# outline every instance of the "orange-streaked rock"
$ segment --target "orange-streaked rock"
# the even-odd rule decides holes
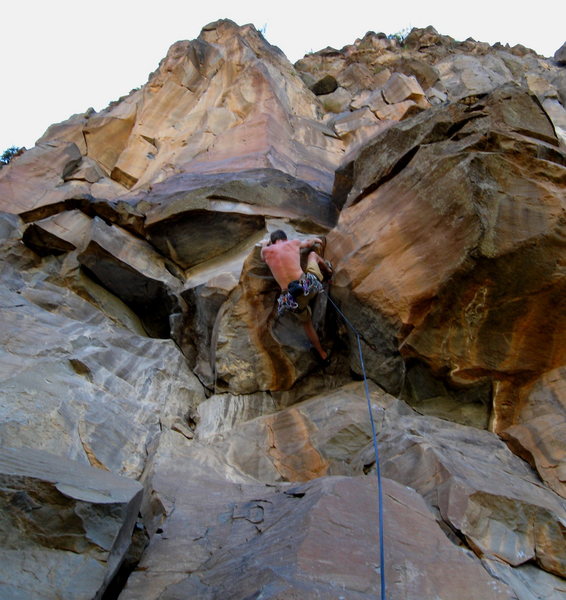
[[[546,373],[538,380],[520,391],[520,395],[508,412],[513,414],[513,425],[501,430],[500,434],[514,451],[536,468],[544,482],[556,492],[566,497],[566,430],[566,385],[565,368],[561,367]]]
[[[565,207],[561,183],[565,175],[564,158],[545,112],[529,95],[513,87],[501,89],[477,104],[472,113],[462,105],[435,108],[388,130],[369,144],[338,176],[334,194],[347,200],[337,226],[328,237],[329,256],[336,264],[335,286],[343,303],[347,289],[361,304],[386,317],[396,326],[402,354],[426,361],[437,375],[444,375],[456,386],[490,380],[496,383],[494,397],[496,431],[511,424],[500,416],[516,389],[535,376],[564,363],[566,348],[561,333],[565,328],[563,304],[565,281],[560,268],[562,215]],[[360,330],[368,329],[360,314],[348,313]]]

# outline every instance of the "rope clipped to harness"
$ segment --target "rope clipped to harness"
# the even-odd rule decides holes
[[[361,370],[363,376],[364,386],[372,432],[372,436],[376,468],[378,495],[379,540],[380,566],[380,596],[381,600],[386,600],[386,584],[385,571],[384,548],[384,538],[383,493],[376,428],[371,408],[371,402],[369,388],[361,344],[361,336],[357,330],[332,299],[326,290],[324,290],[328,299],[342,318],[346,324],[356,336]]]

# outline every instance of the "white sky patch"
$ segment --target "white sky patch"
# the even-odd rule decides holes
[[[0,38],[3,44],[2,76],[3,90],[0,108],[0,152],[13,145],[31,147],[50,125],[64,120],[91,107],[98,111],[134,88],[144,85],[174,41],[195,39],[204,25],[221,18],[229,18],[241,25],[252,22],[259,30],[265,28],[265,37],[272,44],[278,46],[293,63],[309,52],[332,46],[339,49],[370,31],[392,34],[415,27],[433,25],[438,32],[460,40],[471,37],[478,41],[522,44],[549,58],[565,41],[566,4],[561,0],[548,0],[538,8],[534,4],[525,9],[518,2],[477,0],[468,4],[443,1],[380,2],[376,0],[359,0],[355,2],[322,2],[309,0],[277,2],[246,0],[211,0],[207,2],[191,0],[162,0],[148,3],[138,0],[100,0],[90,3],[73,0],[15,0],[3,3],[0,18]]]

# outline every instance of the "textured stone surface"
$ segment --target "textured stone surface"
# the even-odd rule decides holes
[[[220,435],[217,443],[228,463],[239,470],[259,480],[274,483],[278,481],[306,481],[326,475],[359,475],[363,473],[363,465],[352,463],[353,458],[366,447],[371,438],[371,430],[362,383],[353,383],[331,391],[327,391],[279,411],[262,409],[256,418],[243,421],[228,428],[225,423],[218,428]],[[374,402],[386,395],[372,384],[371,388]],[[202,425],[196,428],[196,437],[202,437],[201,430],[211,435],[210,425]],[[206,408],[210,399],[202,404],[199,412]]]
[[[512,79],[512,74],[501,59],[490,55],[486,57],[458,56],[445,58],[435,65],[450,97],[454,99],[488,93],[497,87]]]
[[[5,598],[58,598],[70,600],[100,598],[120,565],[129,546],[142,498],[142,486],[137,482],[57,456],[28,448],[0,448],[0,499],[1,513],[0,528],[2,539],[0,554],[2,565],[0,572],[0,594]],[[57,572],[57,577],[52,576],[53,571]]]
[[[329,197],[283,173],[272,169],[260,169],[238,173],[206,176],[185,175],[169,178],[166,183],[158,184],[149,193],[134,197],[129,201],[139,206],[146,206],[145,228],[149,239],[161,253],[168,256],[184,269],[189,268],[228,252],[264,229],[266,217],[293,219],[303,223],[311,222],[311,227],[328,228],[336,222],[337,212]]]
[[[495,427],[499,429],[510,423],[505,409],[514,386],[521,387],[525,373],[536,375],[564,363],[563,320],[564,277],[556,257],[563,255],[561,216],[564,210],[561,180],[566,172],[551,125],[538,103],[518,88],[502,88],[477,104],[471,113],[462,105],[435,108],[386,131],[369,145],[338,176],[334,194],[347,200],[338,225],[328,237],[329,256],[336,264],[334,293],[348,306],[347,289],[367,311],[345,310],[360,331],[367,331],[371,321],[379,322],[384,312],[397,330],[403,354],[425,360],[437,373],[445,372],[456,385],[474,384],[494,378],[510,385],[496,384]],[[538,154],[548,152],[548,169],[540,171]],[[506,154],[511,146],[516,150],[512,155]]]
[[[563,65],[566,61],[566,43],[565,43],[556,51],[554,55],[554,59],[558,64]]]
[[[562,498],[550,490],[541,486],[534,472],[518,458],[493,434],[436,419],[403,414],[399,419],[389,417],[380,436],[383,475],[415,488],[452,528],[464,536],[479,556],[494,557],[514,566],[533,561],[548,572],[564,577],[566,570],[566,540],[564,534],[564,521],[566,514],[566,504]]]
[[[0,377],[2,392],[0,399],[0,444],[15,447],[26,446],[60,454],[79,461],[135,477],[140,475],[145,461],[145,449],[158,434],[163,423],[182,422],[202,397],[201,387],[171,340],[156,340],[146,337],[139,321],[122,303],[95,284],[76,273],[73,285],[78,293],[71,291],[60,276],[42,270],[31,252],[18,245],[18,224],[4,219],[5,227],[0,293],[1,300],[0,325],[5,342],[0,353]]]
[[[382,89],[382,93],[385,100],[388,104],[396,104],[408,100],[412,100],[422,108],[428,108],[428,103],[426,100],[423,90],[415,77],[410,77],[397,73],[390,77]]]
[[[116,226],[108,226],[100,218],[95,218],[90,233],[77,257],[78,262],[91,273],[94,278],[136,312],[140,317],[148,333],[155,337],[167,338],[171,336],[170,320],[171,316],[180,312],[179,302],[175,293],[180,292],[181,282],[172,275],[161,255],[149,244]]]
[[[425,94],[426,99],[433,104],[492,92],[496,87],[511,81],[527,86],[529,80],[543,83],[545,96],[553,97],[560,89],[560,48],[556,54],[553,62],[539,57],[532,51],[519,44],[513,47],[477,42],[470,38],[462,42],[438,33],[433,26],[423,28],[413,28],[404,41],[401,49],[395,36],[371,32],[340,50],[327,49],[307,55],[294,65],[305,81],[331,75],[343,87],[358,97],[366,95],[371,91],[381,90],[392,75],[397,79],[415,78]],[[391,104],[388,114],[403,114]],[[358,109],[356,97],[350,105]]]
[[[294,315],[286,314],[277,319],[275,308],[279,289],[267,266],[260,258],[260,248],[256,245],[245,261],[238,286],[233,290],[218,312],[211,341],[211,358],[215,366],[215,391],[228,391],[235,394],[248,394],[258,390],[288,390],[300,378],[316,367],[316,360],[310,351],[311,346],[302,326]],[[313,305],[313,323],[320,332],[324,332],[326,298],[321,292]],[[286,225],[290,235],[303,238]]]
[[[24,243],[40,255],[58,254],[72,251],[83,245],[88,238],[92,224],[91,219],[79,210],[73,210],[62,212],[46,218],[36,221],[27,227],[23,236]]]
[[[203,267],[197,266],[190,270],[181,294],[187,306],[187,317],[180,330],[181,347],[195,373],[207,388],[214,389],[215,383],[215,371],[212,351],[216,335],[215,324],[221,308],[230,294],[238,285],[244,263],[258,238],[252,238],[251,242],[233,251],[229,256],[223,255],[221,259],[208,261]]]
[[[18,213],[33,209],[39,206],[63,201],[75,195],[89,191],[87,187],[78,182],[65,183],[64,179],[81,161],[81,153],[78,147],[72,142],[50,140],[36,146],[20,156],[9,165],[0,171],[0,210],[8,212]]]
[[[566,592],[566,580],[548,573],[528,564],[517,568],[513,568],[500,561],[488,559],[483,559],[482,563],[488,572],[501,582],[510,586],[514,591],[518,600],[561,600]]]
[[[544,482],[556,492],[566,497],[566,416],[566,375],[564,366],[546,373],[531,386],[525,388],[515,411],[515,424],[501,432],[502,437],[506,440],[512,449],[536,468]]]
[[[264,486],[222,465],[222,452],[214,457],[198,444],[174,439],[174,434],[163,437],[148,479],[154,506],[158,506],[169,515],[158,529],[138,569],[134,572],[121,596],[121,600],[154,598],[169,599],[186,597],[243,599],[260,593],[267,598],[363,598],[377,594],[379,589],[375,478],[330,477],[299,485]],[[389,481],[385,481],[385,504],[389,524],[385,532],[388,597],[412,599],[437,596],[447,599],[476,598],[478,593],[488,600],[513,597],[506,585],[491,581],[478,561],[448,540],[421,498],[414,491]],[[445,578],[446,565],[459,572],[459,580]],[[435,549],[433,553],[422,552],[423,544]],[[180,529],[187,533],[182,538],[173,534]]]

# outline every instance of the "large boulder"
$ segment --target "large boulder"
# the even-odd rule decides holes
[[[101,598],[124,558],[129,547],[142,499],[142,487],[138,482],[55,455],[27,448],[0,448],[0,478],[2,482],[0,493],[2,546],[0,552],[2,567],[0,574],[0,595],[4,598],[60,598],[64,600],[88,600]]]
[[[393,402],[384,413],[385,422],[379,438],[383,472],[385,476],[415,488],[438,513],[451,529],[464,537],[480,557],[494,558],[515,566],[534,561],[544,570],[561,577],[566,574],[566,543],[564,531],[565,500],[549,489],[541,486],[538,478],[529,466],[512,453],[503,442],[491,433],[430,417],[407,414],[405,407],[398,408]],[[368,447],[360,456],[360,461],[365,465],[373,449]]]
[[[241,600],[261,593],[264,598],[362,598],[377,594],[380,587],[376,483],[374,477],[336,477],[320,478],[301,485],[293,484],[266,485],[244,475],[233,467],[220,450],[212,453],[200,444],[171,433],[163,436],[146,478],[148,504],[142,509],[153,537],[142,560],[120,596],[121,600],[142,600],[192,597],[212,600],[220,597]],[[487,600],[512,599],[511,588],[492,580],[477,559],[451,542],[444,534],[420,496],[408,488],[386,479],[384,509],[388,517],[385,533],[385,573],[389,597],[414,599],[436,595],[445,599],[477,598],[478,593]],[[447,564],[459,573],[459,579],[448,576]]]
[[[434,108],[385,131],[337,174],[335,197],[346,206],[335,229],[328,236],[329,255],[336,266],[333,292],[349,319],[361,333],[369,356],[374,345],[395,337],[403,356],[428,363],[434,373],[458,387],[494,381],[495,412],[492,425],[498,431],[513,423],[511,395],[530,378],[563,364],[565,348],[560,333],[564,329],[563,312],[560,307],[564,294],[564,279],[556,258],[563,252],[558,236],[565,199],[560,189],[566,162],[549,119],[535,99],[515,86],[503,87],[470,107],[463,103]],[[391,389],[391,380],[370,364],[370,372]],[[382,351],[376,353],[382,363],[385,357]]]

